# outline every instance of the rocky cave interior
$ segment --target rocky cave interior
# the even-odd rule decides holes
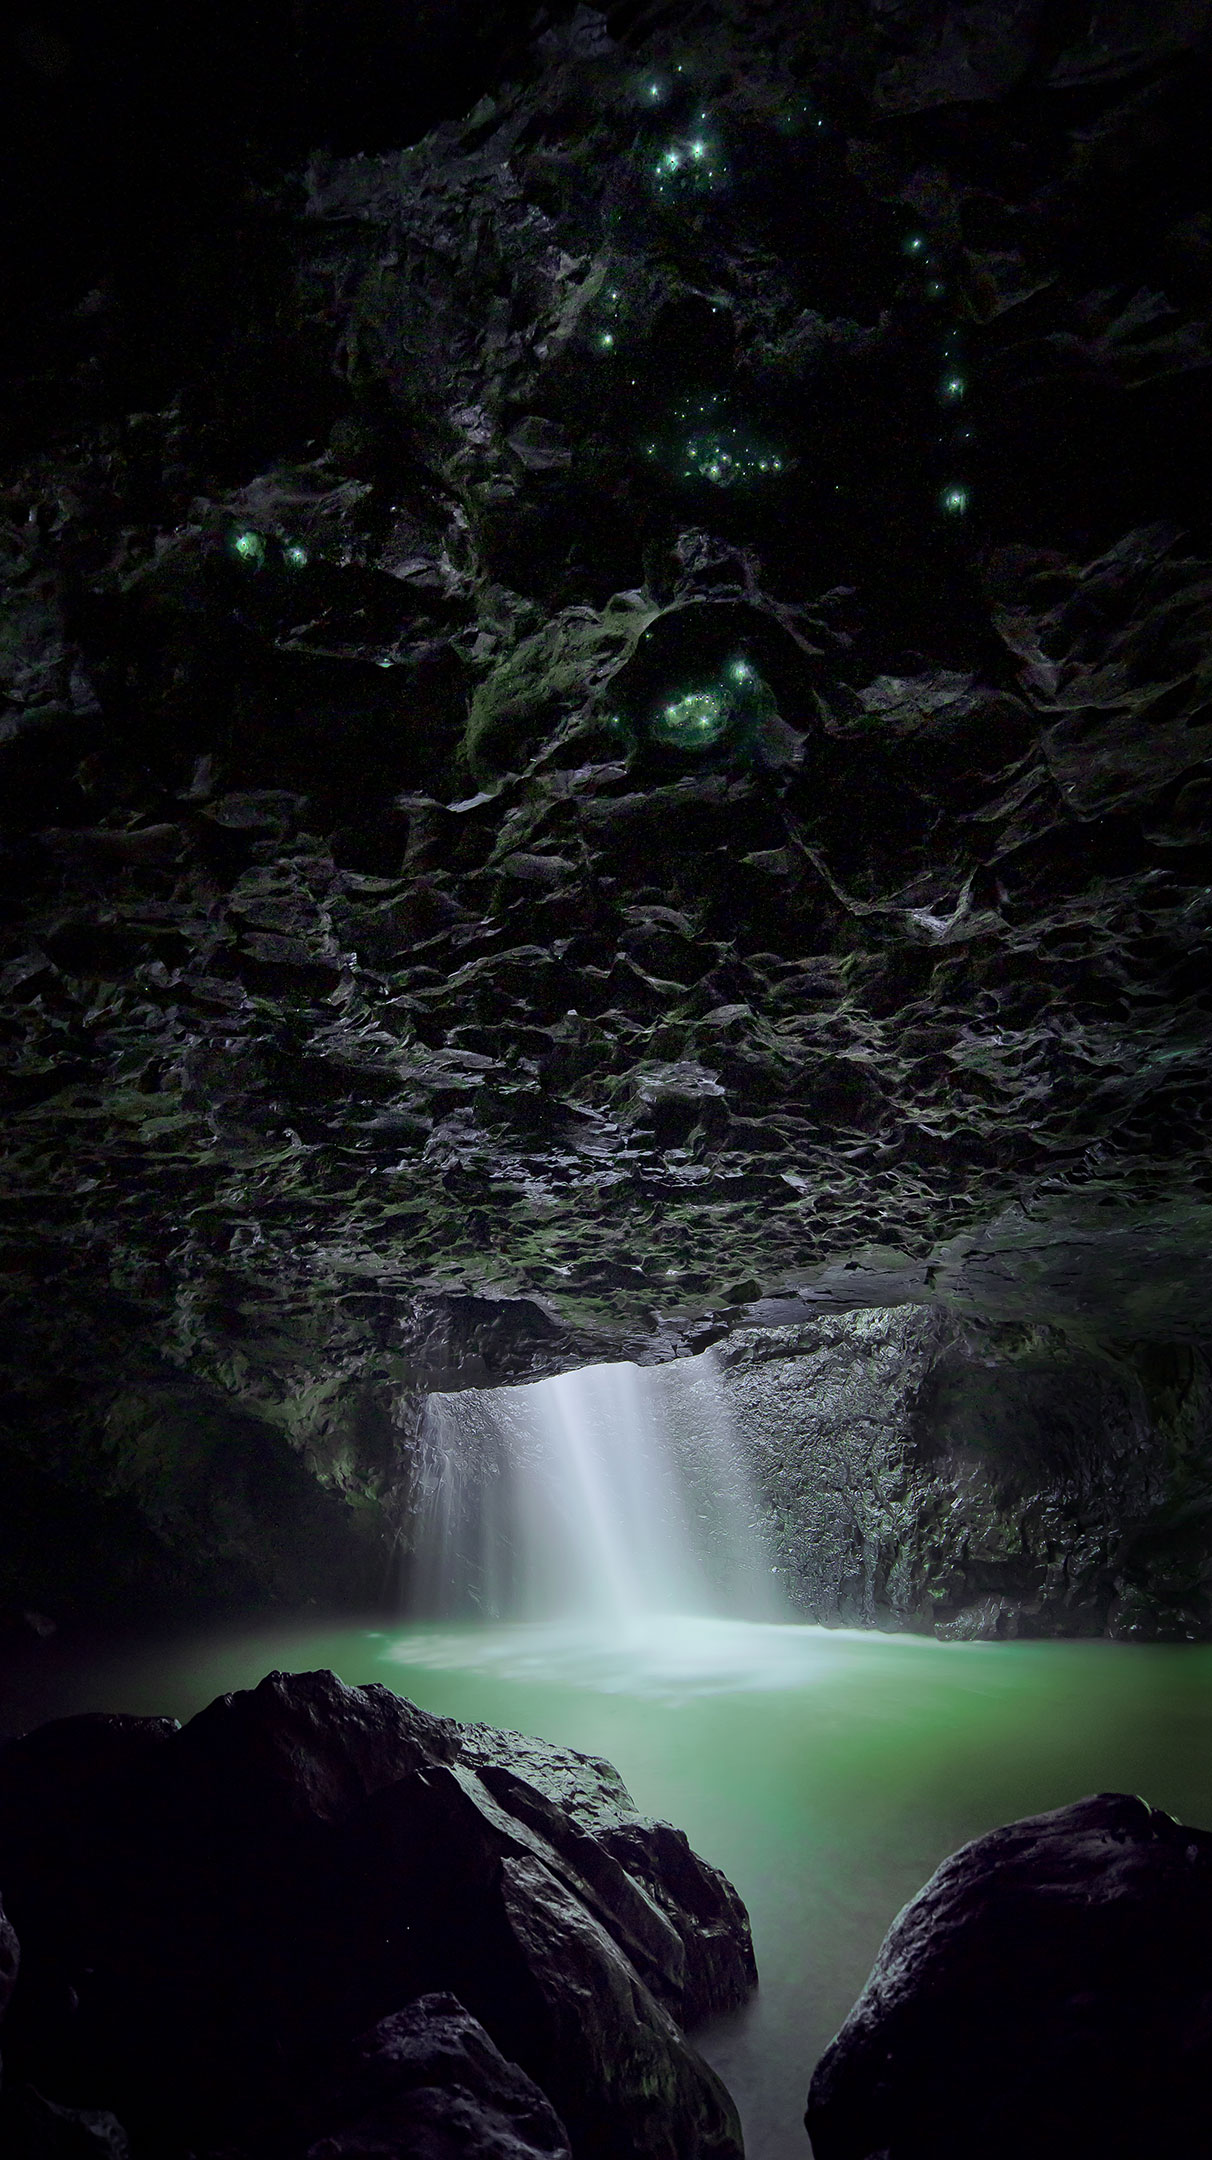
[[[647,1369],[712,1351],[795,1619],[954,1641],[1107,1638],[1129,1645],[1212,1643],[1212,768],[1212,528],[1199,467],[1212,379],[1212,9],[1201,0],[625,0],[598,8],[500,0],[318,0],[128,13],[49,2],[10,32],[5,98],[0,804],[3,1151],[0,1634],[20,1684],[92,1634],[269,1613],[396,1614],[416,1570],[429,1400],[628,1360]],[[316,2117],[189,2113],[172,2142],[167,2069],[125,2124],[98,2110],[96,2030],[61,2091],[8,2122],[23,2154],[205,2154],[313,2150]],[[385,1777],[480,1778],[545,1838],[569,1792],[526,1759],[345,1699],[333,1710],[378,1851],[408,1838],[375,1798]],[[570,1868],[640,1872],[645,1908],[685,1935],[687,2015],[740,1999],[745,1952],[722,1877],[669,1880],[603,1785],[582,1806]],[[582,2160],[727,2160],[736,2126],[679,2055],[655,2118],[594,2113],[524,2039]],[[285,1691],[258,1741],[239,1702],[174,1762],[180,1828],[208,1776],[314,1745],[338,1789],[318,1701]],[[324,2153],[559,2154],[563,2129],[510,2086],[499,2147],[458,2114]],[[825,2095],[814,2131],[818,2160],[947,2160],[937,2117],[860,2121]],[[55,1766],[9,1752],[0,1813],[24,1853]],[[110,1734],[76,1768],[116,1805],[154,1737]],[[285,1830],[279,1778],[239,1824],[246,1877]],[[135,1989],[173,2076],[198,2082],[201,2059]],[[380,2056],[362,2051],[358,2108],[387,2091]],[[400,2003],[349,1982],[366,2026]],[[452,2008],[442,2046],[475,2054]]]

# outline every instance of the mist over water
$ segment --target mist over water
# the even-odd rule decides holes
[[[596,1367],[523,1388],[433,1398],[426,1430],[418,1546],[407,1618],[217,1627],[183,1641],[127,1648],[87,1666],[75,1657],[9,1727],[86,1709],[191,1716],[224,1689],[255,1685],[268,1670],[330,1666],[350,1683],[382,1682],[431,1711],[531,1732],[614,1762],[641,1808],[676,1822],[735,1883],[751,1912],[762,1986],[750,2004],[695,2037],[739,2102],[750,2160],[808,2160],[802,2113],[811,2069],[859,1992],[888,1924],[946,1854],[998,1824],[1102,1790],[1138,1791],[1182,1820],[1212,1828],[1212,1649],[1081,1641],[963,1643],[803,1625],[784,1613],[711,1356],[658,1368]]]
[[[663,1615],[712,1615],[768,1622],[785,1617],[774,1571],[757,1525],[757,1505],[728,1416],[711,1353],[656,1372],[626,1363],[588,1367],[522,1387],[432,1397],[427,1408],[416,1544],[407,1605],[416,1618],[556,1621],[610,1635],[632,1636]]]
[[[254,1686],[268,1670],[331,1667],[350,1683],[383,1682],[428,1710],[531,1732],[614,1762],[641,1808],[681,1825],[699,1851],[727,1871],[750,1908],[762,1986],[748,2007],[695,2036],[739,2102],[749,2160],[809,2160],[802,2114],[811,2069],[860,1990],[888,1924],[946,1854],[998,1824],[1102,1790],[1138,1791],[1182,1820],[1212,1829],[1212,1646],[1126,1645],[1092,1640],[947,1644],[919,1637],[656,1613],[626,1635],[564,1620],[367,1622],[302,1620],[218,1628],[170,1643],[130,1646],[86,1667],[77,1656],[12,1725],[86,1710],[191,1716],[225,1689]]]

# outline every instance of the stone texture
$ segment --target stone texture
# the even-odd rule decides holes
[[[1134,1639],[1200,1639],[1212,1624],[1208,1523],[1212,1497],[1212,1381],[1205,1354],[1188,1349],[1083,1342],[1057,1329],[976,1321],[907,1307],[821,1316],[792,1328],[738,1331],[718,1353],[728,1409],[762,1504],[762,1522],[795,1610],[816,1621],[934,1631],[946,1640],[1103,1632]]]
[[[565,2130],[539,2090],[515,2065],[505,2061],[484,2030],[451,1995],[431,1994],[381,2022],[354,2045],[338,2110],[350,2125],[320,2137],[310,2148],[307,2160],[572,2160]]]
[[[682,2026],[742,2002],[756,1981],[747,1918],[734,1890],[670,1827],[639,1817],[612,1767],[545,1743],[429,1715],[381,1687],[347,1688],[331,1674],[272,1675],[253,1691],[222,1697],[180,1730],[165,1720],[76,1717],[44,1727],[0,1750],[0,1885],[26,1947],[21,1988],[6,2027],[13,2075],[52,2099],[109,2106],[149,2150],[171,2136],[251,2156],[269,2139],[306,2149],[320,2137],[387,2136],[372,2059],[455,2049],[452,2034],[384,2030],[348,2068],[356,2037],[433,1992],[456,1996],[471,2054],[476,2019],[517,2072],[470,2090],[467,2136],[480,2102],[509,2112],[532,2078],[566,2121],[577,2160],[609,2160],[622,2149],[657,2160],[738,2160],[740,2131],[726,2091],[684,2036]]]
[[[771,1299],[822,1311],[906,1302],[1105,1337],[1199,1343],[1208,1331],[1209,549],[1199,461],[1212,350],[1204,0],[1097,10],[713,0],[684,25],[658,11],[357,10],[375,64],[351,69],[333,9],[191,25],[188,63],[30,32],[18,56],[47,224],[6,318],[0,813],[4,854],[4,1482],[12,1491],[0,1597],[61,1616],[96,1603],[363,1601],[407,1542],[417,1396],[622,1354],[657,1359],[716,1340]],[[662,734],[666,705],[712,686],[721,729],[699,748]],[[101,67],[118,113],[72,147],[72,97]],[[55,214],[55,141],[89,181]]]
[[[1146,2150],[1193,2156],[1208,2149],[1212,2134],[1206,2063],[1212,2007],[1205,1944],[1212,1907],[1212,1838],[1129,1796],[1109,1793],[1021,1821],[974,1841],[947,1860],[889,1930],[864,1993],[814,2073],[807,2117],[815,2160],[887,2160],[1018,2160],[1025,2151],[1052,2160],[1126,2160]]]

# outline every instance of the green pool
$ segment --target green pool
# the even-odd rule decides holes
[[[374,1628],[316,1623],[243,1630],[44,1665],[5,1705],[9,1729],[35,1715],[89,1707],[189,1715],[220,1691],[253,1684],[269,1669],[330,1666],[349,1682],[382,1681],[429,1709],[530,1731],[612,1759],[643,1809],[672,1818],[738,1885],[752,1916],[763,1987],[750,2008],[699,2036],[742,2108],[750,2160],[807,2159],[801,2116],[810,2070],[859,1989],[890,1918],[949,1850],[998,1823],[1102,1789],[1132,1789],[1184,1819],[1212,1829],[1212,1647],[1137,1647],[1096,1642],[941,1645],[923,1639],[700,1619],[656,1619],[619,1641],[552,1626]]]

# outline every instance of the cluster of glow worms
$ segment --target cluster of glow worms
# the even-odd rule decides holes
[[[733,428],[725,436],[705,435],[692,437],[686,444],[684,453],[688,461],[683,470],[683,477],[703,479],[720,486],[731,486],[771,472],[781,472],[783,462],[777,457],[763,458],[741,442],[738,429]]]
[[[726,487],[782,471],[782,460],[768,450],[757,449],[736,427],[695,432],[682,444],[680,478]],[[658,195],[671,188],[706,185],[720,177],[719,153],[707,134],[708,113],[701,110],[697,116],[697,132],[666,145],[651,168]],[[949,289],[926,234],[913,231],[902,242],[903,255],[922,273],[921,297],[935,307],[948,299]],[[967,394],[968,385],[956,352],[957,338],[953,332],[943,339],[943,370],[937,386],[938,403],[946,410],[956,411]],[[965,481],[955,476],[944,483],[937,495],[938,510],[949,520],[961,519],[971,507],[971,490]],[[806,100],[783,117],[787,124],[810,124],[822,131],[827,124]],[[664,103],[668,86],[658,77],[643,84],[642,101],[651,107]],[[973,429],[961,424],[951,439],[958,448],[973,441]],[[615,333],[605,329],[599,336],[600,350],[611,351]],[[656,457],[658,446],[649,443],[646,455]],[[675,66],[674,76],[685,73],[682,62]]]
[[[709,112],[700,109],[690,131],[665,145],[651,164],[650,177],[658,197],[670,191],[679,193],[707,191],[725,176],[721,146],[709,134]],[[641,87],[641,102],[649,108],[663,104],[668,87],[661,78],[648,78]],[[673,71],[675,77],[686,74],[685,63],[675,63]]]
[[[237,561],[247,568],[260,569],[265,565],[267,554],[264,536],[253,528],[236,529],[229,537],[228,548]],[[287,541],[282,548],[282,560],[291,570],[305,567],[309,560],[309,552],[303,544],[297,541]]]
[[[684,192],[689,188],[698,191],[711,186],[722,177],[722,155],[718,146],[701,133],[696,134],[671,144],[663,150],[652,169],[658,195],[671,188]],[[703,114],[699,118],[705,122],[707,115]]]
[[[724,669],[723,676],[713,683],[681,691],[650,711],[645,730],[652,740],[663,747],[692,752],[709,749],[725,736],[748,702],[751,714],[767,691],[752,664],[743,657],[735,657]],[[606,716],[603,725],[614,735],[628,733],[627,725],[617,713]]]
[[[783,459],[766,448],[757,447],[736,425],[720,430],[704,429],[691,434],[681,447],[681,478],[729,487],[783,471]],[[712,183],[720,176],[719,151],[701,132],[665,148],[652,169],[659,193],[667,185]],[[930,273],[921,288],[928,301],[939,302],[947,296],[946,281],[938,275],[927,237],[916,231],[905,238],[901,250],[909,260]],[[966,395],[967,381],[953,360],[954,336],[944,339],[944,373],[937,389],[940,404],[955,409]],[[230,552],[247,567],[260,569],[266,561],[265,541],[255,529],[242,529],[229,539]],[[939,509],[951,519],[965,514],[970,506],[970,489],[960,480],[945,483],[938,496]],[[705,692],[689,699],[697,708],[683,723],[705,741],[719,732],[706,714],[710,698]],[[281,559],[294,570],[307,566],[308,550],[297,541],[284,543]],[[606,355],[616,350],[617,332],[608,326],[596,334],[597,349]],[[645,84],[645,102],[659,105],[667,94],[659,79]],[[796,115],[822,130],[827,123],[806,104]],[[972,429],[960,428],[955,439],[960,443],[972,440]],[[613,304],[621,299],[617,287],[607,295]],[[706,111],[697,115],[701,127],[709,121]],[[657,456],[657,446],[649,443],[646,454]],[[700,416],[707,413],[708,405],[700,405]],[[679,62],[674,73],[685,72]]]
[[[664,705],[651,721],[652,732],[658,739],[673,747],[687,749],[706,748],[719,739],[727,726],[729,717],[726,701],[710,689],[688,692]]]
[[[675,409],[674,420],[692,428],[671,454],[679,478],[689,481],[705,481],[717,487],[741,486],[784,471],[784,458],[767,445],[759,443],[742,426],[721,423],[713,411],[721,402],[718,394]],[[651,441],[645,445],[645,454],[651,459],[660,456],[659,444]]]

